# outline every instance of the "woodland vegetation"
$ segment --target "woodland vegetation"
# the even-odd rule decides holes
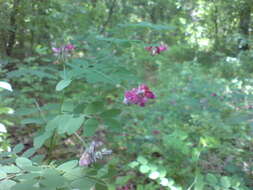
[[[253,190],[253,185],[253,33],[253,0],[0,0],[0,190]]]

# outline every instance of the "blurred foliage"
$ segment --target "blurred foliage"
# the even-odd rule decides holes
[[[253,111],[252,70],[252,0],[85,0],[42,0],[0,0],[0,154],[0,190],[44,189],[71,190],[77,189],[98,190],[151,190],[158,189],[181,190],[248,190],[253,188],[253,128],[252,117]],[[140,84],[147,84],[156,95],[156,99],[151,101],[144,107],[123,104],[124,93]],[[156,48],[161,44],[168,45],[168,50],[158,53],[147,52],[147,47]],[[96,147],[88,151],[89,144],[94,141],[102,145],[101,151]],[[77,161],[80,157],[90,163],[88,167],[79,165]],[[106,150],[113,150],[110,156],[101,153]],[[68,45],[74,45],[72,50],[67,49]]]

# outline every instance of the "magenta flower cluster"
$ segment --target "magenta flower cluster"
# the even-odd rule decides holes
[[[137,87],[139,88],[134,88],[131,90],[125,92],[123,103],[128,104],[134,104],[138,105],[142,107],[147,103],[148,99],[152,99],[156,98],[155,94],[151,91],[147,85],[143,84],[142,84]]]
[[[144,48],[151,53],[151,55],[161,54],[160,53],[167,50],[169,48],[165,45],[161,45],[157,46],[149,46]]]
[[[54,54],[58,55],[62,53],[68,53],[72,52],[75,48],[76,47],[72,44],[69,44],[65,45],[61,47],[57,48],[58,47],[52,47],[52,52],[53,50]]]

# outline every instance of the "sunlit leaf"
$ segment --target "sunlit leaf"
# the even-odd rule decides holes
[[[56,91],[60,91],[64,89],[65,88],[70,85],[71,81],[72,80],[65,79],[63,80],[62,80],[59,82],[58,83],[56,86]]]
[[[0,81],[0,88],[7,89],[5,90],[13,91],[11,85],[9,83],[2,81]]]

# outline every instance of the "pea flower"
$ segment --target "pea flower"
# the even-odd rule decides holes
[[[68,44],[64,46],[64,50],[69,51],[73,51],[75,48],[75,46],[71,44]]]
[[[169,48],[165,45],[161,45],[157,46],[148,46],[144,48],[151,53],[151,55],[161,54],[160,53],[167,50]]]
[[[71,52],[75,49],[75,46],[72,44],[68,44],[60,47],[52,47],[52,51],[53,51],[55,56],[57,56],[61,54],[67,54]]]
[[[62,49],[61,51],[61,48],[58,48],[54,47],[53,46],[52,51],[57,54],[61,53]]]
[[[147,85],[143,84],[142,84],[137,87],[139,88],[134,88],[131,90],[125,92],[123,103],[128,104],[134,104],[138,105],[142,107],[144,107],[148,100],[148,99],[152,99],[156,98],[155,94],[151,91]]]
[[[79,161],[79,166],[85,166],[85,167],[89,166],[93,163],[94,163],[99,159],[103,159],[104,156],[112,154],[112,150],[109,150],[105,148],[103,148],[99,150],[97,149],[103,145],[103,143],[99,141],[92,141],[91,143],[84,152],[81,156],[80,160]]]

